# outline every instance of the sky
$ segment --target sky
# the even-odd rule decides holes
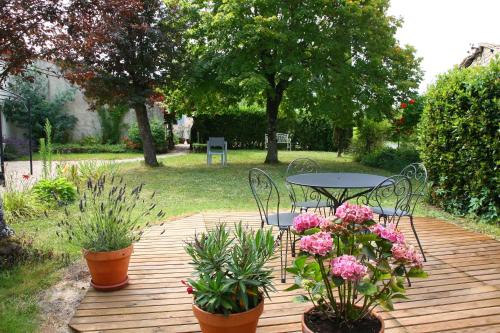
[[[500,44],[500,0],[475,0],[471,1],[461,0],[391,0],[390,14],[403,19],[403,25],[396,35],[402,45],[409,44],[414,46],[417,51],[417,56],[422,57],[422,68],[425,73],[420,88],[421,93],[426,90],[427,85],[434,82],[437,74],[445,72],[457,65],[467,56],[472,44],[477,44],[481,42]]]

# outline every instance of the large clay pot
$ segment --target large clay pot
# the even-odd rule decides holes
[[[193,312],[199,323],[203,333],[254,333],[256,330],[259,318],[263,311],[264,305],[264,300],[262,299],[258,306],[248,311],[241,313],[233,314],[226,316],[219,314],[213,314],[202,310],[194,304],[192,306]]]
[[[133,244],[128,247],[120,250],[107,252],[94,252],[83,250],[83,253],[88,265],[92,280],[91,279],[91,284],[96,290],[107,291],[117,290],[125,287],[128,283],[128,268],[131,255],[133,251]]]
[[[307,311],[303,313],[302,318],[301,324],[303,333],[316,333],[314,332],[306,326],[305,319],[305,314],[309,312],[315,308],[313,307],[312,307],[307,310]],[[379,333],[384,333],[385,328],[385,324],[383,319],[379,314],[374,311],[371,311],[372,315],[377,318],[380,322],[381,323],[381,327]]]

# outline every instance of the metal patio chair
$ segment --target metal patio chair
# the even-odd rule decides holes
[[[425,254],[424,252],[414,224],[413,215],[415,209],[418,203],[425,194],[426,193],[428,176],[427,171],[423,163],[414,163],[405,167],[400,173],[400,175],[406,176],[412,184],[412,190],[409,196],[408,209],[397,212],[390,208],[384,207],[373,207],[373,212],[379,214],[379,218],[383,218],[385,223],[390,216],[398,215],[399,216],[395,224],[398,225],[401,217],[408,217],[410,221],[410,225],[425,262],[426,260]]]
[[[212,161],[212,156],[216,155],[220,155],[221,157],[221,163],[223,166],[227,164],[227,143],[224,139],[223,137],[209,137],[209,139],[207,142],[207,165],[211,165]]]
[[[289,239],[291,243],[291,236],[290,227],[293,226],[293,219],[299,214],[294,212],[280,212],[280,194],[275,183],[267,173],[258,168],[254,168],[249,171],[249,184],[258,207],[261,220],[261,228],[265,225],[276,227],[279,229],[278,239],[280,243],[280,266],[281,282],[286,283],[286,273]],[[283,236],[285,236],[285,245],[283,249]]]
[[[314,209],[314,212],[319,211],[320,215],[323,208],[323,214],[321,215],[327,216],[326,209],[330,207],[329,201],[322,199],[322,195],[310,188],[310,187],[294,185],[285,181],[285,182],[292,205],[291,211],[294,212],[299,208],[299,214],[310,209]],[[297,158],[290,163],[287,168],[285,178],[292,175],[308,173],[317,173],[320,169],[318,164],[314,160],[307,158]]]

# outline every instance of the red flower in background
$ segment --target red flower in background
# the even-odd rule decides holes
[[[414,99],[410,99],[409,102],[409,104],[413,105],[415,102],[415,100]]]
[[[29,174],[25,174],[21,176],[23,177],[22,178],[25,180],[29,180],[30,176]]]
[[[401,104],[401,108],[405,109],[405,107],[406,109],[408,105],[407,104],[407,103],[402,102]]]

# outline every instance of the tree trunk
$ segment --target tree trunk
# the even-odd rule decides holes
[[[267,153],[265,161],[266,165],[267,164],[279,163],[278,156],[277,135],[278,113],[279,107],[282,99],[286,84],[286,81],[280,81],[276,86],[274,80],[274,75],[268,76],[268,81],[273,89],[267,91],[266,102],[266,111],[268,123],[267,133],[268,135],[268,142]]]
[[[141,138],[143,148],[144,160],[146,165],[155,167],[159,165],[156,157],[156,153],[155,148],[148,117],[147,112],[146,106],[143,104],[136,104],[134,107]]]
[[[337,157],[341,157],[348,145],[349,139],[349,138],[352,134],[351,133],[351,128],[346,128],[334,127],[334,141],[337,147]]]

